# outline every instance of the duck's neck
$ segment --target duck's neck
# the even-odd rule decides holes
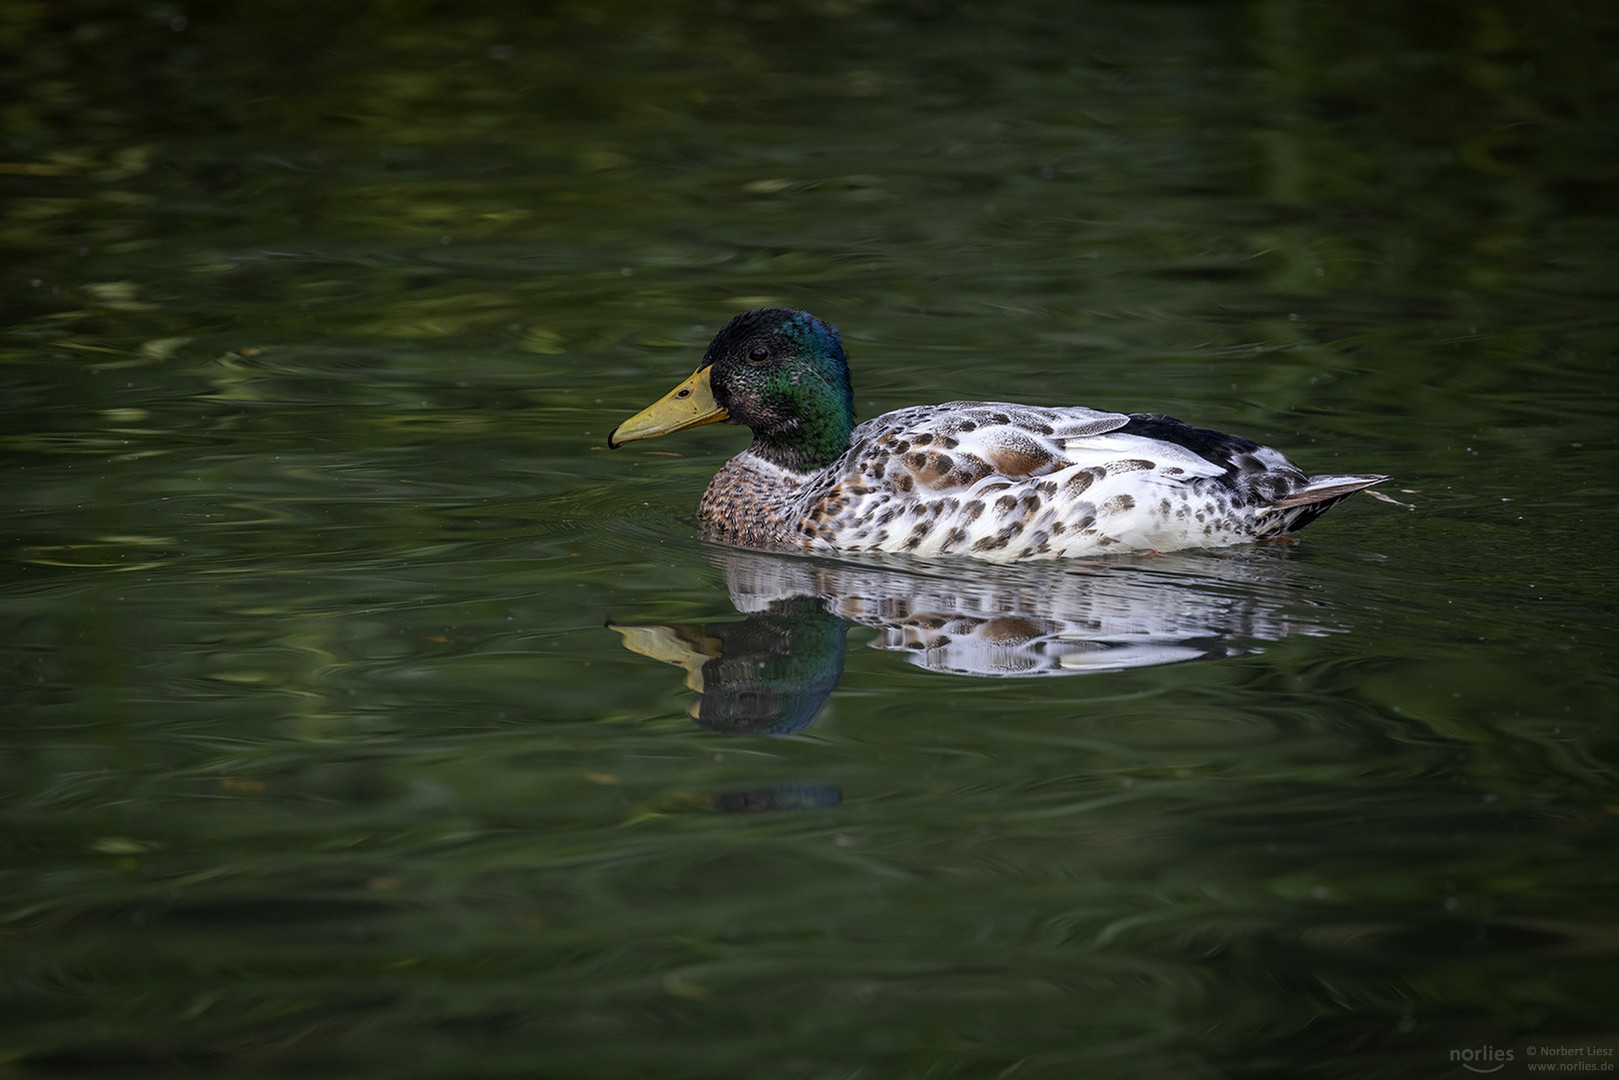
[[[832,464],[848,448],[854,422],[852,402],[841,396],[834,400],[827,400],[780,424],[764,430],[755,429],[751,450],[754,455],[782,468],[801,474],[816,472]]]

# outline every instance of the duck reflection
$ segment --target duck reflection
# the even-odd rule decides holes
[[[803,557],[715,548],[733,605],[744,619],[702,624],[607,624],[636,652],[685,668],[694,698],[687,712],[700,724],[715,731],[783,734],[801,731],[822,710],[842,674],[848,626],[856,624],[876,630],[871,647],[902,654],[910,663],[931,671],[973,677],[1018,678],[1084,674],[1232,656],[1257,651],[1262,642],[1327,631],[1298,612],[1311,606],[1281,550],[1219,556],[1201,552],[1112,562],[1006,567],[972,567],[971,578],[951,573],[956,567],[830,563]]]
[[[687,713],[704,727],[720,732],[786,734],[804,729],[823,708],[842,675],[848,622],[827,612],[821,597],[790,593],[750,611],[744,620],[703,624],[608,624],[632,651],[687,669],[686,684],[695,693]]]

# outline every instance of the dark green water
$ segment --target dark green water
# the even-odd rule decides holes
[[[1619,1006],[1615,787],[1619,81],[1611,4],[931,3],[429,5],[85,3],[0,5],[0,266],[6,708],[0,771],[0,1077],[1459,1077],[1551,1061],[1611,1072]],[[842,563],[730,552],[696,540],[695,502],[741,433],[715,427],[608,453],[606,431],[686,375],[720,322],[763,302],[809,308],[844,330],[861,412],[973,396],[1167,413],[1276,444],[1313,471],[1383,471],[1408,510],[1357,497],[1286,546],[1010,570],[885,560]],[[934,616],[998,644],[923,649]]]

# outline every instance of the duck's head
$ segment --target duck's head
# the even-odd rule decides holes
[[[852,392],[846,357],[837,331],[807,312],[765,307],[736,316],[721,329],[710,344],[697,371],[658,401],[623,423],[608,436],[609,447],[719,421],[747,426],[754,434],[753,453],[784,467],[801,473],[821,468],[835,460],[846,448],[854,423]]]

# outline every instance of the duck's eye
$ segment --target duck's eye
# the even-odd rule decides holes
[[[756,365],[760,365],[766,363],[771,357],[771,352],[768,347],[762,346],[757,346],[749,353],[747,358],[749,362]]]

